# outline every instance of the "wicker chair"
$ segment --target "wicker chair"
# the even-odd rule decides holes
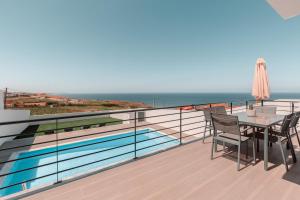
[[[217,107],[212,107],[211,109],[213,114],[214,113],[220,114],[227,115],[227,112],[224,106],[215,106]]]
[[[288,141],[290,136],[289,132],[290,126],[293,116],[293,114],[291,114],[285,116],[283,121],[281,125],[279,130],[277,130],[271,129],[270,132],[269,138],[269,142],[278,144],[279,145],[282,156],[283,162],[287,171],[288,171],[288,167],[286,162],[286,158],[284,154],[283,147],[283,143],[286,142],[287,142],[288,145]],[[264,133],[262,132],[255,132],[254,135],[255,138],[262,140],[264,140]]]
[[[204,113],[205,121],[204,134],[202,140],[203,138],[203,144],[206,136],[207,129],[209,130],[209,134],[211,137],[211,131],[213,130],[211,118],[211,109],[209,108],[204,108],[206,109],[202,109],[203,113]]]
[[[224,143],[235,145],[238,147],[237,168],[237,170],[240,170],[240,156],[241,144],[246,142],[247,146],[247,151],[248,149],[248,141],[251,137],[241,135],[241,132],[239,123],[238,118],[237,116],[226,115],[220,114],[216,114],[212,113],[211,116],[214,131],[212,143],[211,155],[211,159],[213,159],[213,154],[215,150],[216,152],[218,142],[222,142],[224,148]],[[252,135],[253,156],[254,164],[255,162],[255,141],[253,136]]]
[[[264,114],[274,114],[275,116],[277,109],[277,107],[273,106],[257,106],[253,109],[255,109],[257,115]],[[257,139],[257,143],[256,148],[257,146],[257,152],[259,152],[259,139]],[[260,128],[256,128],[256,132],[263,132],[263,129]],[[272,146],[272,143],[270,143],[270,146]]]
[[[209,129],[209,133],[210,137],[212,135],[211,132],[213,129],[211,118],[211,113],[215,113],[220,114],[227,115],[227,114],[226,110],[224,106],[218,106],[214,107],[201,109],[203,111],[205,119],[205,123],[203,139],[203,144],[206,136],[207,129],[208,131]]]
[[[296,136],[298,141],[299,147],[300,145],[300,141],[299,136],[297,130],[297,126],[300,116],[300,112],[295,112],[293,116],[290,123],[290,130],[291,136],[297,135]]]

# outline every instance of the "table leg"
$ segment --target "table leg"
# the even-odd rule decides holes
[[[268,142],[268,127],[266,127],[264,131],[264,168],[267,172],[268,168],[268,145],[269,147]]]

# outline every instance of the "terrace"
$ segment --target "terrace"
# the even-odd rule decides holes
[[[289,171],[285,171],[277,144],[269,149],[269,162],[268,171],[264,171],[263,156],[264,143],[260,142],[257,164],[253,165],[251,155],[247,158],[244,156],[246,149],[242,148],[242,166],[240,171],[236,171],[236,151],[231,146],[224,152],[219,150],[212,161],[210,157],[211,145],[211,138],[208,133],[204,143],[202,141],[204,130],[204,116],[202,111],[196,110],[183,110],[188,106],[150,109],[145,109],[96,113],[63,117],[37,119],[25,121],[0,123],[2,127],[17,123],[38,123],[53,122],[57,124],[53,134],[17,139],[7,142],[1,146],[1,193],[4,198],[16,198],[25,197],[29,199],[100,199],[195,199],[199,198],[218,199],[254,199],[263,199],[267,198],[280,199],[297,199],[300,194],[300,177],[299,162],[293,163],[290,155],[288,159]],[[285,101],[241,102],[228,102],[227,114],[232,114],[246,111],[250,104],[265,106],[277,106],[277,114],[289,114],[300,110],[300,101]],[[68,120],[92,118],[100,116],[108,116],[121,120],[123,124],[91,126],[87,129],[72,127],[66,132],[60,132],[59,124]],[[298,144],[293,137],[295,151],[298,161],[300,156]],[[217,104],[206,104],[199,107],[212,107]],[[247,147],[251,153],[251,144]]]

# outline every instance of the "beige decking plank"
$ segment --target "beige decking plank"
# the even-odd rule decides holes
[[[139,178],[141,178],[143,182],[145,176],[148,176],[152,178],[152,177],[156,175],[159,170],[162,173],[166,172],[170,170],[168,167],[169,166],[169,162],[163,154],[159,154],[154,156],[156,157],[159,156],[159,159],[161,159],[161,162],[157,162],[156,165],[151,168],[148,168],[149,164],[151,165],[151,162],[146,163],[142,160],[138,161],[138,162],[146,164],[144,169],[143,165],[142,167],[135,168],[135,170],[131,170],[130,173],[122,174],[118,178],[119,182],[118,180],[114,185],[115,188],[120,185],[123,186],[119,189],[122,189],[130,185],[130,181],[134,183],[139,182]],[[103,182],[105,181],[101,180],[95,184],[95,187],[98,187],[98,183],[104,186],[101,195],[102,195],[106,192],[108,192],[108,194],[111,194],[111,185],[115,180],[109,177],[108,182]],[[192,155],[188,155],[190,156],[183,157],[179,160],[178,161],[177,159],[175,164],[179,164],[186,161],[186,160],[190,160]],[[93,189],[89,186],[86,186],[85,188],[89,196],[92,192],[93,194]],[[187,148],[182,148],[182,153],[186,153],[188,154],[190,150]],[[116,193],[120,191],[116,189]],[[124,186],[124,181],[126,181],[126,183]],[[172,155],[176,157],[176,154]],[[94,192],[96,191],[95,189]]]
[[[117,167],[55,188],[45,191],[29,197],[26,199],[115,199],[173,199],[214,199],[218,200],[241,199],[270,199],[274,200],[281,199],[299,199],[300,195],[300,169],[299,148],[296,149],[298,163],[290,166],[292,168],[286,175],[284,167],[280,162],[281,157],[278,154],[276,145],[271,148],[270,154],[277,154],[279,159],[271,162],[281,165],[275,166],[266,172],[263,168],[262,153],[260,151],[260,161],[254,166],[250,165],[245,167],[240,171],[236,171],[236,158],[231,159],[227,156],[220,156],[223,152],[217,152],[215,160],[210,160],[210,155],[211,145],[209,139],[204,144],[200,141],[189,144]],[[251,151],[249,151],[249,159],[251,159]],[[276,155],[270,155],[271,159]]]
[[[254,193],[252,192],[259,191],[256,189],[262,185],[264,185],[268,183],[268,177],[273,178],[270,174],[271,173],[267,173],[264,175],[259,175],[258,177],[259,172],[263,167],[263,162],[261,162],[256,165],[256,169],[250,169],[244,174],[242,174],[235,179],[235,181],[233,181],[229,182],[229,184],[222,186],[224,187],[216,197],[216,199],[222,199],[227,200],[236,198],[239,199],[247,199]],[[259,185],[256,184],[259,183]]]
[[[214,165],[218,163],[209,163],[199,162],[196,158],[196,161],[188,157],[196,155],[190,154],[186,157],[191,162],[187,162],[187,159],[178,158],[174,161],[174,165],[170,167],[169,163],[160,171],[155,170],[153,175],[148,173],[149,179],[146,184],[141,184],[134,187],[129,187],[124,190],[123,188],[120,190],[123,190],[122,195],[126,195],[128,198],[135,197],[139,198],[144,192],[150,190],[152,194],[148,197],[150,197],[166,189],[171,185],[173,185],[179,181],[179,180],[184,179],[193,175],[194,174],[190,172],[199,172],[203,170],[203,173],[205,173],[205,170],[210,168],[210,165]],[[195,152],[197,157],[198,156],[203,159],[208,156],[206,154]],[[120,195],[115,195],[111,198],[116,199],[120,198]],[[127,184],[134,186],[134,180]],[[143,178],[140,182],[144,182],[144,177],[140,177]],[[179,167],[173,167],[175,166],[181,166]],[[178,161],[180,163],[177,165]],[[156,175],[159,173],[159,176]],[[163,185],[163,187],[160,186]]]
[[[190,163],[190,165],[186,166],[183,171],[183,168],[181,168],[177,171],[173,171],[173,172],[163,176],[158,177],[158,178],[153,180],[150,184],[146,184],[142,187],[137,190],[134,190],[128,195],[125,193],[129,198],[133,196],[137,199],[144,195],[144,191],[151,191],[151,194],[147,195],[144,199],[158,199],[175,198],[173,195],[175,190],[179,194],[185,193],[187,191],[191,188],[190,186],[195,182],[199,183],[200,182],[206,182],[204,174],[208,175],[212,175],[215,173],[213,165],[207,165],[207,167],[200,166],[195,163]],[[195,170],[193,174],[190,170]],[[177,199],[180,196],[176,196]],[[120,195],[119,198],[113,198],[115,199],[119,199]],[[200,167],[197,169],[198,165]]]
[[[293,200],[299,200],[300,196],[300,189],[299,185],[292,184],[294,185],[289,185],[290,187],[287,191],[286,196],[285,194],[284,199]]]
[[[140,173],[144,173],[148,171],[146,170],[137,170],[146,167],[152,163],[152,161],[146,158],[145,159],[141,159],[136,162],[127,164],[125,164],[129,166],[134,165],[131,167],[126,168],[128,167],[121,166],[114,169],[113,170],[119,169],[116,173],[111,174],[110,171],[105,171],[101,173],[101,179],[100,179],[96,176],[89,176],[91,177],[80,179],[83,181],[87,179],[89,180],[84,184],[84,187],[81,182],[76,181],[62,186],[57,188],[59,192],[63,192],[66,190],[72,190],[75,188],[81,187],[86,188],[87,192],[89,193],[95,191],[99,184],[103,186],[100,188],[105,189],[107,186],[110,190],[111,184],[113,184],[116,180],[112,178],[118,176],[118,182],[121,182],[125,180],[128,180],[128,177],[135,177],[131,175],[133,174],[137,175]],[[155,169],[155,167],[160,168],[161,168],[170,161],[165,159],[164,154],[157,154],[159,155],[155,155],[152,157],[157,157],[156,161],[156,165],[151,170]],[[182,153],[187,153],[191,150],[188,148],[183,148]],[[173,151],[170,151],[170,156],[176,156],[177,152]],[[58,193],[53,191],[53,196],[58,195],[56,194]],[[202,149],[203,152],[206,149]]]
[[[120,193],[120,191],[129,189],[132,187],[134,187],[144,181],[145,177],[152,177],[156,175],[158,171],[162,172],[163,173],[168,171],[166,170],[170,170],[165,166],[168,166],[168,162],[169,161],[165,160],[161,163],[156,165],[151,168],[150,169],[147,165],[145,168],[141,167],[138,168],[131,173],[130,174],[126,174],[126,177],[121,177],[116,180],[114,180],[108,179],[107,181],[103,182],[104,181],[99,181],[95,186],[97,187],[99,182],[106,187],[101,191],[101,196],[105,195],[114,195],[116,193]],[[90,187],[85,187],[86,195],[89,195],[93,193],[93,189],[92,191]],[[113,184],[115,189],[115,193],[113,194],[111,192],[111,185]],[[175,163],[180,164],[180,160]],[[143,162],[143,160],[141,160],[137,162]],[[189,158],[184,159],[188,161]],[[151,163],[147,164],[151,166]]]

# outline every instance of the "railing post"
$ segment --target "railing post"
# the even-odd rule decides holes
[[[26,183],[22,183],[21,185],[22,187],[22,191],[27,190],[27,186]]]
[[[294,102],[292,102],[292,113],[294,113]]]
[[[246,99],[246,110],[248,110],[248,101]]]
[[[5,88],[4,95],[3,103],[4,105],[4,109],[8,108],[6,106],[7,98],[8,88]]]
[[[134,159],[138,158],[137,157],[137,142],[136,144],[137,140],[137,118],[136,114],[137,114],[135,110],[134,115]]]
[[[182,107],[180,107],[180,146],[182,143]]]
[[[230,112],[232,115],[233,111],[233,103],[231,101],[230,106]]]
[[[261,100],[261,106],[264,106],[264,100]]]
[[[58,119],[56,119],[55,122],[55,133],[56,139],[55,137],[56,145],[56,179],[57,177],[56,183],[62,182],[59,180],[59,166],[58,151]]]

